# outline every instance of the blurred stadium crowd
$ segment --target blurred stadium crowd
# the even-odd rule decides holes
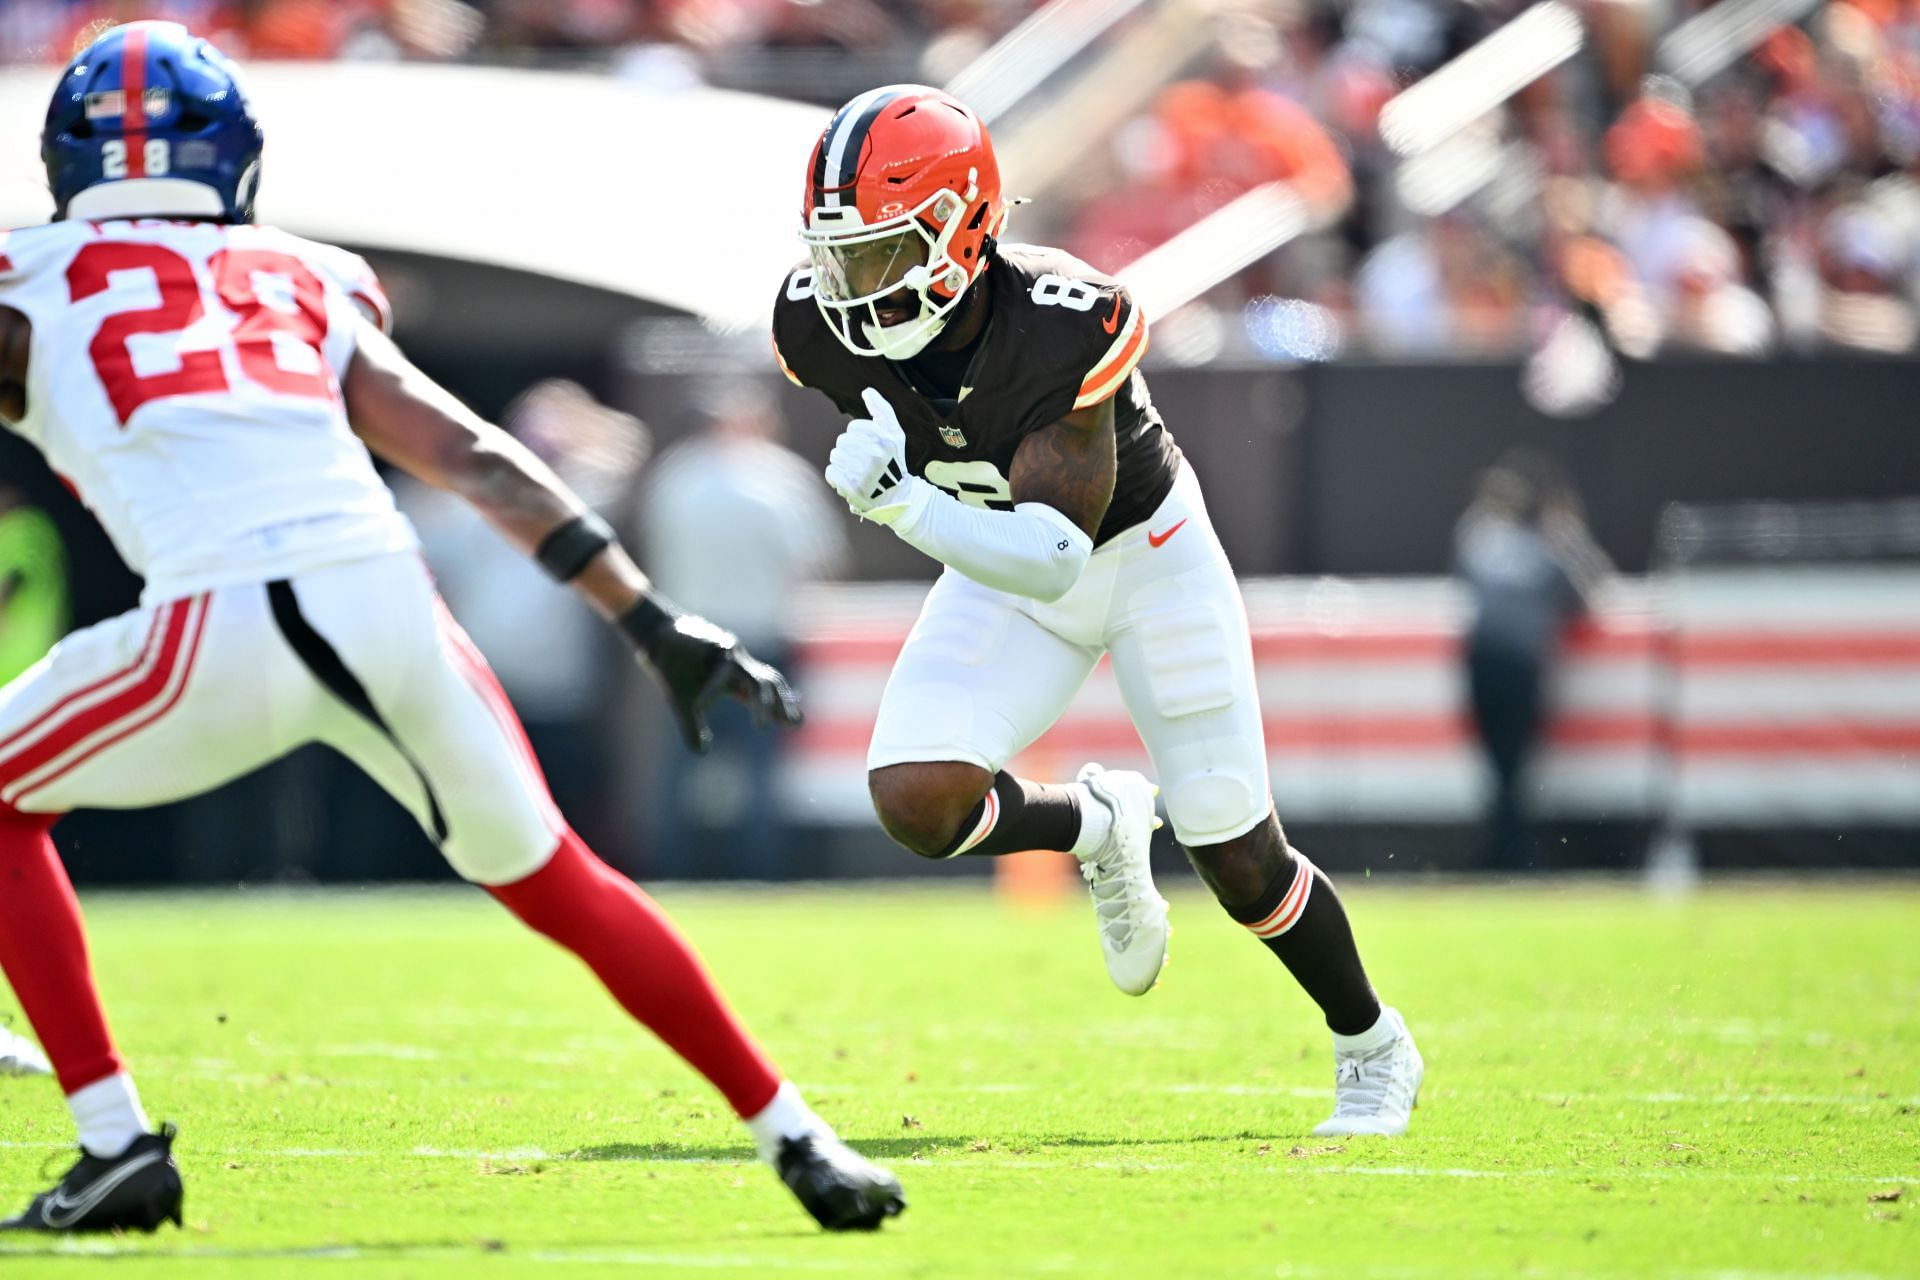
[[[1084,155],[1075,181],[1020,216],[1018,235],[1061,242],[1101,268],[1116,269],[1246,190],[1276,179],[1294,184],[1320,225],[1213,291],[1195,314],[1230,320],[1237,350],[1289,361],[1358,354],[1489,357],[1536,349],[1567,314],[1586,315],[1628,356],[1694,352],[1747,357],[1816,349],[1908,353],[1920,330],[1920,1],[1838,0],[1804,10],[1722,71],[1691,87],[1661,73],[1660,39],[1705,7],[1699,0],[1577,0],[1586,38],[1581,53],[1467,129],[1452,172],[1418,174],[1382,142],[1379,117],[1387,101],[1527,8],[1523,0],[1271,0],[1214,8],[1215,50]],[[834,103],[865,84],[910,78],[942,83],[1041,5],[1028,0],[452,0],[8,0],[0,17],[0,58],[52,63],[97,22],[135,16],[176,15],[243,57],[454,59],[595,68],[666,89],[700,81]]]

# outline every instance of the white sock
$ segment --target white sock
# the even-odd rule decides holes
[[[1400,1034],[1402,1027],[1393,1009],[1384,1006],[1375,1024],[1367,1030],[1354,1035],[1331,1034],[1336,1053],[1343,1055],[1364,1055],[1379,1049],[1392,1042]]]
[[[142,1108],[132,1078],[124,1072],[101,1079],[68,1095],[68,1104],[78,1127],[80,1144],[88,1153],[104,1159],[119,1156],[136,1139],[150,1131],[149,1122]]]
[[[783,1080],[770,1103],[744,1121],[755,1141],[761,1159],[770,1164],[775,1164],[782,1139],[814,1134],[831,1134],[831,1130],[807,1105],[792,1082]]]
[[[1114,816],[1111,809],[1083,783],[1067,784],[1076,793],[1081,817],[1081,828],[1070,851],[1077,859],[1084,860],[1099,850],[1106,841],[1114,825]]]

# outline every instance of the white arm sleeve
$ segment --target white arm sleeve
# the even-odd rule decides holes
[[[903,503],[887,507],[882,518],[902,540],[987,587],[1048,602],[1058,599],[1077,581],[1093,552],[1092,540],[1060,511],[1044,503],[1023,502],[1010,512],[970,506],[919,477],[908,477],[902,486],[909,490]]]

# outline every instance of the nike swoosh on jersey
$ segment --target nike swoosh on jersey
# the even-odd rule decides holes
[[[1113,300],[1113,308],[1111,312],[1102,322],[1104,331],[1110,335],[1116,332],[1121,306],[1121,297],[1117,293]]]
[[[147,1167],[166,1159],[163,1151],[153,1150],[121,1165],[88,1187],[84,1193],[71,1200],[67,1199],[63,1189],[57,1189],[46,1201],[42,1211],[42,1218],[47,1227],[63,1229],[77,1221],[102,1201],[130,1177]]]
[[[1155,534],[1150,529],[1146,537],[1152,547],[1157,548],[1161,546],[1186,524],[1188,519],[1184,518],[1160,534]]]

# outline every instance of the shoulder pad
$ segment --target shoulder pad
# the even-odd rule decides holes
[[[1148,330],[1145,318],[1125,285],[1064,251],[1038,246],[1014,245],[999,250],[1001,258],[1039,316],[1044,315],[1051,349],[1057,353],[1061,375],[1075,388],[1072,409],[1086,408],[1110,397],[1122,387],[1147,350]]]
[[[774,357],[783,374],[796,385],[809,385],[795,366],[804,364],[805,354],[819,319],[813,293],[813,269],[809,263],[803,261],[788,272],[775,299],[772,328],[772,345]]]

